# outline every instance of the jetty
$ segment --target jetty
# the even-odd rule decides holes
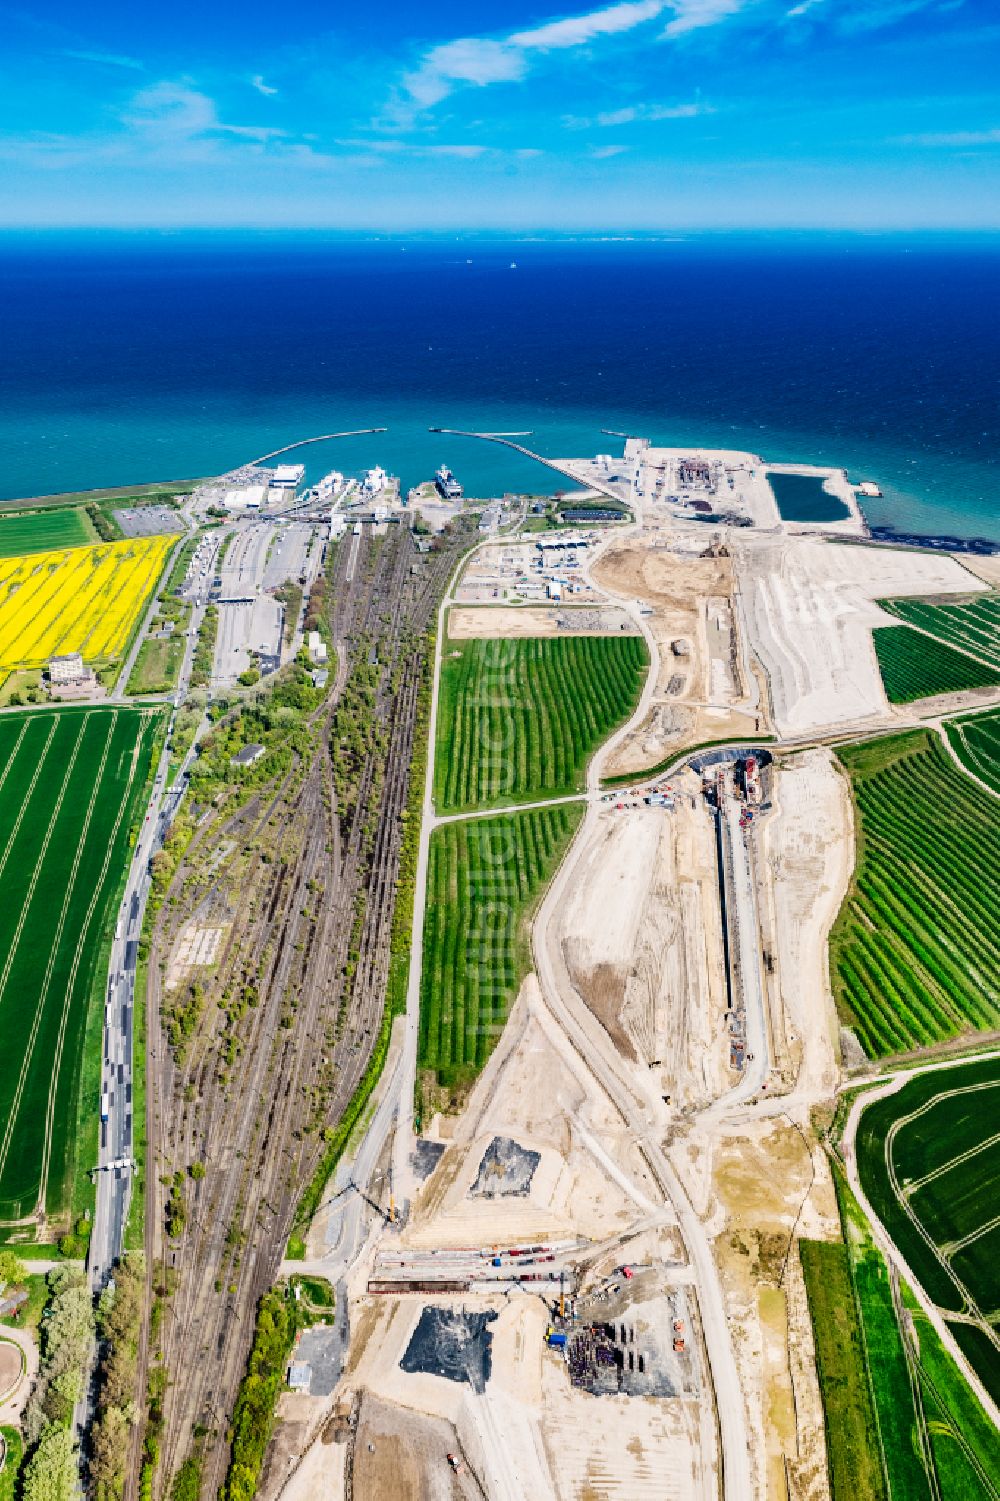
[[[304,438],[285,445],[249,461],[247,467],[262,465],[271,460],[300,447],[328,440],[370,435],[383,433],[389,430],[385,427],[375,427],[367,429],[323,434]]]
[[[437,427],[430,427],[430,432],[447,436],[457,436],[494,442],[506,446],[523,455],[573,481],[576,486],[583,485],[612,499],[619,505],[625,503],[620,495],[598,479],[589,477],[582,479],[565,466],[565,461],[554,460],[541,455],[515,440],[516,437],[530,436],[530,433],[508,435],[499,433],[474,432]]]

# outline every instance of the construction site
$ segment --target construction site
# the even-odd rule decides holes
[[[826,1428],[798,1241],[837,1239],[841,1217],[813,1113],[833,1098],[852,1039],[840,1028],[830,989],[826,942],[854,869],[851,790],[827,739],[901,722],[883,689],[871,639],[882,594],[975,588],[954,558],[857,546],[857,505],[823,537],[780,517],[765,467],[754,456],[635,447],[618,461],[578,461],[576,478],[635,505],[637,523],[555,537],[485,535],[454,575],[457,550],[421,554],[404,528],[357,522],[343,540],[331,579],[336,678],[311,757],[236,809],[204,809],[157,926],[151,975],[161,1014],[198,989],[195,1024],[183,1047],[153,1028],[156,1074],[149,1223],[169,1228],[177,1174],[200,1161],[206,1174],[186,1186],[182,1230],[156,1229],[154,1273],[168,1286],[156,1352],[172,1376],[163,1435],[164,1476],[196,1451],[209,1495],[225,1460],[224,1416],[238,1380],[253,1303],[278,1273],[326,1279],[337,1316],[297,1342],[257,1494],[267,1499],[627,1501],[637,1498],[827,1501]],[[406,1007],[389,1030],[381,1079],[309,1220],[297,1226],[295,1258],[280,1259],[299,1193],[319,1157],[321,1124],[337,1119],[371,1055],[387,980],[388,934],[421,656],[437,611],[439,663],[446,639],[641,634],[651,660],[631,716],[598,750],[570,801],[581,804],[581,823],[526,925],[530,964],[494,1046],[454,1102],[413,1117],[422,947],[411,943]],[[375,734],[355,745],[353,778],[334,775],[333,709],[354,670],[374,671]],[[415,935],[423,919],[430,829],[510,810],[436,810],[432,733],[416,866]],[[784,466],[848,505],[840,472]],[[233,1021],[233,999],[262,987]]]

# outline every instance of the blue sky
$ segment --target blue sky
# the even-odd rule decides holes
[[[48,0],[44,8],[0,5],[0,224],[8,226],[199,226],[628,231],[705,227],[1000,228],[1000,5],[996,0],[626,0],[597,7],[443,0],[358,4],[243,0],[239,6],[180,0],[167,6]]]

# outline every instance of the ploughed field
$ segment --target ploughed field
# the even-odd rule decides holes
[[[831,934],[831,971],[840,1017],[853,1028],[869,1057],[940,1043],[962,1032],[1000,1028],[1000,823],[996,799],[964,774],[931,731],[916,731],[842,749],[838,755],[850,774],[857,814],[858,856],[854,879]]]
[[[1000,709],[952,719],[945,726],[949,741],[962,762],[984,783],[1000,795]]]
[[[42,1205],[53,1215],[69,1206],[75,1171],[96,1161],[100,1034],[108,952],[133,831],[161,718],[160,711],[73,708],[0,716],[0,924],[0,1222],[28,1216]]]
[[[1000,593],[988,591],[958,602],[940,602],[921,599],[900,598],[880,601],[882,608],[937,638],[1000,668]]]
[[[447,1086],[469,1081],[489,1058],[530,964],[527,922],[582,816],[583,803],[563,804],[491,818],[465,820],[437,827],[431,839],[422,977],[419,1066],[437,1071],[439,1081]]]
[[[0,558],[40,551],[85,545],[98,540],[97,533],[82,507],[62,507],[32,512],[0,512]]]
[[[641,636],[599,637],[569,637],[447,641],[441,671],[436,760],[435,799],[439,813],[575,793],[584,788],[587,761],[599,744],[631,714],[640,695],[649,656]]]
[[[858,1171],[867,1197],[916,1278],[941,1311],[963,1316],[950,1324],[951,1331],[994,1399],[1000,1401],[1000,1336],[993,1322],[1000,1307],[1000,1176],[996,1168],[1000,1138],[1000,1057],[919,1074],[897,1092],[869,1105],[861,1117],[856,1140]]]
[[[891,703],[906,703],[930,696],[1000,685],[1000,670],[906,626],[890,626],[873,630],[873,640],[886,695]]]
[[[40,668],[54,655],[80,651],[88,664],[107,661],[122,655],[141,611],[156,584],[176,537],[153,536],[0,559],[0,681],[17,668]]]

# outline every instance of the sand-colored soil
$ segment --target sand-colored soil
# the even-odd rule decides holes
[[[772,1008],[772,1034],[777,1068],[806,1104],[830,1097],[837,1083],[839,1062],[838,1025],[829,979],[827,939],[850,881],[853,863],[853,813],[848,782],[831,751],[812,749],[784,759],[772,773],[775,810],[765,823],[763,844],[769,877],[767,910],[773,935],[775,969],[771,993],[777,990],[778,1007]]]
[[[571,1388],[560,1366],[547,1359],[543,1375],[545,1413],[544,1440],[559,1501],[657,1501],[694,1501],[714,1495],[714,1478],[702,1458],[702,1451],[710,1459],[714,1446],[710,1441],[702,1450],[703,1436],[697,1404],[679,1400],[670,1402],[641,1399],[594,1397]]]
[[[643,723],[621,743],[605,769],[609,775],[642,770],[689,746],[708,740],[758,733],[762,724],[754,703],[753,685],[744,681],[737,622],[733,610],[733,564],[728,556],[701,556],[675,538],[670,545],[650,545],[649,539],[612,545],[591,569],[596,582],[623,597],[638,599],[650,606],[647,622],[660,650],[660,671],[651,708]]]
[[[198,969],[213,967],[219,957],[226,928],[217,926],[206,926],[194,920],[181,931],[169,961],[165,987],[168,991],[181,987]]]
[[[22,1367],[23,1363],[21,1352],[18,1346],[4,1339],[0,1339],[0,1396],[5,1398],[11,1394],[21,1379]]]
[[[697,792],[680,795],[674,813],[648,808],[603,813],[576,867],[578,878],[561,916],[560,937],[572,981],[625,1057],[659,1073],[661,1094],[669,1094],[678,1108],[709,1102],[728,1085],[728,1047],[723,1030],[726,995],[713,826]]]
[[[449,640],[544,637],[576,635],[609,635],[636,634],[635,626],[625,612],[614,608],[572,605],[564,607],[513,606],[453,607],[448,616]]]
[[[989,584],[995,588],[1000,588],[1000,554],[977,556],[969,554],[952,555],[957,563],[977,578]]]
[[[500,1045],[477,1084],[462,1117],[437,1119],[433,1130],[448,1143],[436,1167],[418,1193],[402,1240],[407,1247],[460,1247],[495,1243],[514,1244],[582,1235],[597,1241],[619,1233],[635,1219],[635,1205],[623,1185],[608,1178],[607,1159],[619,1165],[625,1175],[642,1171],[632,1145],[623,1138],[620,1123],[600,1095],[587,1097],[547,1016],[537,1005],[537,981],[530,975],[512,1011]],[[485,1151],[495,1136],[509,1137],[525,1150],[539,1152],[540,1160],[526,1197],[487,1201],[468,1197]]]
[[[780,735],[793,736],[890,716],[871,637],[872,627],[899,623],[880,609],[876,601],[884,597],[970,591],[971,575],[948,555],[828,543],[808,537],[786,538],[778,542],[748,536],[735,545],[740,592],[751,643],[766,673],[775,728]]]
[[[384,1501],[481,1501],[483,1491],[465,1463],[460,1474],[454,1473],[446,1457],[460,1447],[453,1424],[426,1416],[380,1399],[367,1391],[362,1398],[354,1450],[353,1492],[356,1497]]]
[[[755,1452],[764,1457],[758,1480],[761,1495],[786,1501],[785,1467],[803,1481],[803,1496],[826,1497],[822,1409],[817,1385],[803,1374],[800,1346],[809,1333],[805,1294],[793,1285],[799,1262],[792,1233],[831,1237],[840,1233],[833,1187],[820,1148],[782,1119],[755,1123],[715,1145],[713,1182],[723,1226],[715,1243],[750,1421],[757,1434]]]

